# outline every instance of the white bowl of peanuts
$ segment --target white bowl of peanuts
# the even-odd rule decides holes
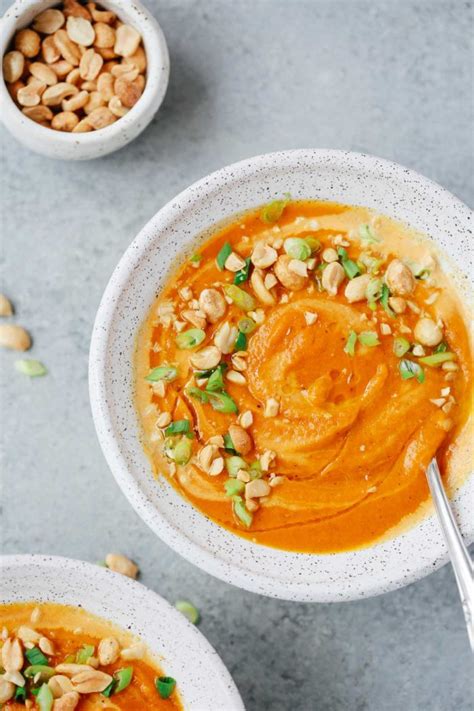
[[[158,24],[141,3],[124,0],[106,0],[100,4],[83,0],[17,0],[1,20],[2,75],[0,81],[1,117],[6,128],[27,147],[50,158],[70,160],[87,160],[105,155],[122,147],[134,139],[150,122],[163,101],[169,79],[169,57],[165,38]]]

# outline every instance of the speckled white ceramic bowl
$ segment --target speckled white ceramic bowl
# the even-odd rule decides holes
[[[181,498],[163,478],[156,482],[140,445],[139,428],[133,402],[133,354],[136,335],[177,254],[194,252],[196,236],[223,219],[289,192],[293,198],[318,198],[368,206],[405,222],[430,235],[466,274],[468,270],[468,243],[471,215],[467,207],[440,186],[399,165],[367,155],[332,150],[299,150],[259,156],[227,167],[194,184],[161,209],[143,229],[122,258],[107,287],[96,318],[90,356],[90,393],[95,423],[104,454],[119,485],[143,520],[168,544],[187,559],[220,579],[258,593],[294,600],[315,601],[339,601],[379,594],[421,578],[447,561],[446,550],[437,521],[431,516],[402,535],[363,550],[331,555],[296,554],[253,544],[219,527]],[[474,538],[474,477],[470,477],[454,498],[454,507],[466,539]]]
[[[78,606],[127,630],[143,639],[157,658],[164,673],[175,678],[184,707],[186,711],[209,711],[214,708],[229,711],[244,711],[244,707],[234,682],[220,658],[198,629],[161,597],[137,582],[104,568],[80,561],[57,557],[47,557],[32,555],[0,557],[0,603],[35,601]]]
[[[124,21],[132,25],[141,33],[147,58],[147,80],[143,94],[135,106],[123,117],[104,129],[86,133],[68,133],[56,131],[42,126],[25,116],[10,97],[3,78],[3,71],[0,66],[0,116],[5,126],[13,136],[32,150],[50,158],[70,160],[85,160],[101,157],[121,148],[138,136],[150,122],[164,99],[169,79],[169,56],[165,38],[159,24],[139,0],[103,0],[98,4],[113,11]],[[16,30],[28,26],[36,15],[48,8],[59,4],[59,0],[17,0],[7,11],[0,21],[0,52],[3,57]]]

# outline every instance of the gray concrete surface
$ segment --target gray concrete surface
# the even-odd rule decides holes
[[[368,601],[331,605],[292,604],[261,598],[218,582],[182,560],[157,539],[135,515],[109,473],[96,440],[88,406],[87,363],[90,333],[99,298],[119,257],[139,229],[158,208],[194,180],[223,165],[257,153],[292,147],[337,147],[371,152],[401,162],[431,177],[472,205],[471,62],[472,3],[458,1],[224,0],[144,0],[161,22],[169,43],[172,66],[171,84],[162,110],[147,131],[129,147],[100,161],[79,164],[52,162],[28,152],[1,129],[2,289],[15,303],[19,321],[31,329],[35,342],[32,356],[42,359],[51,371],[47,378],[30,381],[12,370],[15,354],[2,354],[2,550],[7,553],[53,553],[94,561],[117,548],[139,561],[143,582],[169,599],[190,598],[202,610],[201,630],[222,656],[236,680],[249,711],[451,711],[469,711],[473,701],[467,638],[452,573],[448,567],[403,590]],[[0,0],[1,11],[10,3]]]

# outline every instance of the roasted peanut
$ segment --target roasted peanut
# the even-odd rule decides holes
[[[123,64],[135,67],[139,73],[144,74],[146,70],[147,64],[146,55],[144,50],[142,47],[138,47],[137,51],[133,55],[123,58]]]
[[[289,269],[290,262],[293,261],[290,255],[284,254],[279,256],[275,264],[274,269],[276,277],[284,287],[292,291],[296,291],[301,289],[307,284],[307,278],[296,273]]]
[[[17,97],[18,102],[21,106],[28,107],[32,107],[37,105],[40,103],[42,94],[46,88],[46,84],[33,80],[35,81],[29,83],[25,86],[18,90]]]
[[[253,446],[253,442],[250,436],[243,427],[234,424],[229,426],[229,434],[235,449],[238,453],[245,456],[247,454],[252,450]]]
[[[76,0],[64,0],[64,13],[67,17],[71,16],[76,17],[81,17],[88,20],[91,20],[91,16],[87,8],[82,5]]]
[[[89,132],[93,130],[92,126],[89,124],[87,118],[83,118],[77,125],[73,130],[73,133],[76,133]]]
[[[100,106],[88,114],[88,121],[91,126],[96,130],[103,128],[110,125],[116,121],[116,116],[105,106]]]
[[[46,85],[51,86],[58,82],[58,77],[54,70],[49,66],[40,62],[34,62],[29,66],[29,70],[32,76],[36,78],[39,81],[46,84]]]
[[[60,106],[63,100],[69,97],[79,93],[79,91],[77,87],[71,84],[65,82],[61,82],[50,87],[44,91],[42,98],[42,103],[46,106]]]
[[[123,77],[115,80],[114,89],[115,93],[125,107],[132,108],[137,103],[141,96],[142,92],[139,87],[138,87]]]
[[[97,91],[93,91],[89,93],[89,98],[87,103],[84,107],[84,111],[87,116],[97,109],[101,107],[105,106],[105,102],[101,94]]]
[[[3,72],[5,81],[9,83],[18,81],[22,76],[25,66],[25,59],[23,54],[19,51],[14,50],[4,55],[3,62]]]
[[[95,38],[94,45],[99,48],[113,48],[115,44],[115,30],[107,24],[102,22],[97,22],[94,26],[95,34]]]
[[[266,244],[261,243],[256,245],[251,256],[251,260],[254,265],[259,268],[263,269],[267,268],[272,265],[277,261],[278,255],[276,250],[272,247]]]
[[[65,60],[60,60],[49,65],[55,72],[59,79],[63,79],[67,77],[73,69],[73,67],[70,63]]]
[[[75,112],[69,111],[64,111],[55,115],[52,120],[51,125],[54,130],[66,132],[72,132],[79,122],[79,118]]]
[[[215,288],[209,288],[202,291],[199,297],[199,305],[201,309],[206,315],[210,323],[216,323],[225,314],[227,306],[223,297]]]
[[[98,647],[98,653],[99,663],[103,666],[107,666],[114,663],[119,658],[120,650],[119,643],[115,637],[106,637],[101,640]]]
[[[80,701],[80,694],[76,691],[71,691],[66,693],[61,697],[56,699],[53,704],[52,711],[75,711]]]
[[[194,353],[190,357],[190,361],[193,367],[199,370],[208,370],[217,366],[221,359],[221,351],[215,346],[208,346]]]
[[[16,690],[16,686],[12,683],[1,678],[0,679],[0,704],[5,703],[12,699],[15,694]]]
[[[91,15],[93,20],[97,23],[101,22],[109,24],[113,24],[116,19],[116,15],[111,11],[102,10],[98,10],[95,3],[87,3],[86,7],[89,11]]]
[[[41,52],[45,62],[48,64],[52,64],[56,62],[60,59],[60,52],[55,42],[54,36],[49,36],[43,40],[41,48]]]
[[[430,318],[421,318],[414,327],[414,335],[417,341],[423,345],[433,347],[438,345],[443,340],[443,333],[441,328]]]
[[[263,304],[267,305],[271,305],[275,303],[275,298],[271,292],[271,291],[266,288],[264,282],[260,269],[255,269],[252,274],[250,279],[251,285],[257,297]]]
[[[105,562],[108,568],[116,572],[134,579],[138,576],[138,566],[122,554],[111,553],[106,556]]]
[[[385,274],[385,280],[391,292],[397,296],[405,296],[412,293],[414,291],[416,284],[415,278],[411,270],[400,259],[395,259],[390,262]]]
[[[109,102],[114,95],[114,79],[111,73],[101,73],[97,79],[97,89],[102,96],[104,101]]]
[[[91,48],[86,51],[82,57],[79,65],[81,77],[87,81],[92,81],[96,79],[102,69],[103,63],[103,58]]]
[[[49,121],[53,118],[53,114],[50,108],[41,104],[37,106],[22,108],[22,112],[29,118],[37,123],[41,123]]]
[[[33,25],[33,29],[41,33],[50,35],[53,34],[65,24],[65,15],[58,9],[51,8],[42,12],[34,18]]]
[[[347,284],[344,293],[347,300],[351,303],[357,302],[366,299],[366,293],[367,287],[371,279],[370,275],[364,274],[351,279]]]
[[[110,684],[113,679],[110,675],[100,671],[94,669],[81,672],[71,678],[74,689],[81,694],[100,693]]]
[[[116,39],[114,49],[116,54],[125,57],[132,56],[138,49],[141,39],[140,35],[136,29],[129,25],[123,24],[116,29]]]
[[[62,56],[67,62],[73,66],[78,66],[82,56],[78,47],[70,38],[66,30],[60,28],[53,36],[56,44]]]
[[[13,308],[11,303],[5,295],[0,293],[0,317],[5,317],[13,315]]]
[[[113,96],[110,100],[107,107],[111,110],[114,115],[120,118],[126,115],[130,110],[124,106],[120,100],[117,96]]]
[[[339,262],[332,262],[323,270],[321,282],[324,289],[331,295],[336,295],[339,287],[345,277],[345,273],[343,268]]]
[[[25,57],[30,58],[34,57],[39,53],[41,44],[41,39],[38,33],[26,27],[15,34],[15,49],[21,52]]]
[[[83,89],[82,91],[68,99],[64,99],[61,104],[62,110],[66,112],[77,111],[81,109],[88,103],[89,99],[89,93]]]
[[[87,47],[93,44],[95,39],[95,31],[90,21],[84,18],[80,17],[69,16],[66,25],[66,31],[71,41],[82,46]]]

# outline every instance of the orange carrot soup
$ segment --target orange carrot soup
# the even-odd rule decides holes
[[[21,603],[0,606],[0,627],[2,631],[0,658],[2,673],[0,677],[0,703],[4,709],[19,711],[28,708],[43,711],[79,711],[112,710],[141,711],[147,709],[158,711],[173,711],[182,710],[174,679],[164,676],[145,644],[131,635],[81,609],[54,604]]]
[[[219,229],[179,266],[157,298],[138,337],[136,359],[136,393],[145,446],[157,474],[163,474],[175,488],[207,516],[232,532],[258,543],[286,550],[313,553],[343,551],[363,547],[414,523],[429,510],[425,469],[436,454],[447,482],[454,486],[452,472],[466,476],[471,458],[468,433],[472,396],[472,352],[466,325],[465,306],[431,241],[400,223],[364,208],[324,202],[279,200],[239,217]]]

